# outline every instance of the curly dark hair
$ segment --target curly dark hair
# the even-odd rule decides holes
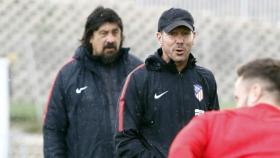
[[[109,8],[105,8],[102,6],[98,6],[97,8],[93,10],[93,11],[87,18],[86,25],[85,23],[85,28],[82,39],[81,40],[81,45],[86,47],[87,48],[91,51],[92,51],[92,47],[90,43],[90,39],[93,34],[94,31],[98,30],[100,26],[101,26],[105,23],[109,22],[110,23],[116,23],[119,27],[121,31],[122,40],[121,41],[121,45],[122,47],[123,39],[123,24],[121,19],[117,13],[113,10]]]
[[[266,59],[257,59],[245,64],[238,68],[237,73],[239,77],[243,77],[245,79],[258,78],[263,80],[269,82],[271,86],[269,87],[268,87],[270,91],[274,91],[276,90],[280,96],[280,60],[268,58],[264,58]],[[277,98],[280,99],[280,97]]]

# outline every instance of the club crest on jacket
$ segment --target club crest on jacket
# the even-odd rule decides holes
[[[199,102],[202,101],[203,97],[203,90],[202,86],[198,84],[194,84],[193,87],[194,85],[194,92],[195,96],[198,100]]]

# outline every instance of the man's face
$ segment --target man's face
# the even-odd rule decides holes
[[[249,82],[245,80],[241,77],[239,77],[236,82],[235,85],[234,98],[235,96],[236,106],[238,107],[242,107],[249,106],[250,102],[249,104],[249,93],[250,89]]]
[[[165,60],[169,60],[167,61],[168,63],[171,58],[175,63],[179,63],[183,62],[183,63],[187,62],[188,57],[192,48],[195,36],[195,33],[186,27],[184,26],[179,26],[172,30],[168,33],[164,32],[159,32],[157,36],[158,38],[158,40],[161,45],[163,52],[163,57]]]
[[[104,24],[100,26],[98,30],[94,31],[94,32],[90,39],[90,42],[92,45],[93,56],[95,57],[102,58],[100,59],[104,62],[102,63],[112,63],[118,56],[119,51],[122,39],[122,35],[121,31],[119,27],[116,23],[104,23]]]

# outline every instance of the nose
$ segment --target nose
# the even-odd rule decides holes
[[[184,41],[185,39],[183,35],[177,35],[176,39],[176,43],[184,43]]]
[[[108,43],[112,43],[116,41],[116,36],[115,36],[111,33],[110,32],[107,36],[106,42],[107,40]]]

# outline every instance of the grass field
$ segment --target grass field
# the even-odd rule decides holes
[[[17,103],[12,103],[10,109],[10,120],[11,120],[10,124],[12,128],[19,128],[27,132],[32,133],[41,133],[42,131],[42,121],[41,116],[39,119],[38,117],[36,107],[34,104],[30,103],[29,103],[15,102]],[[230,102],[221,102],[221,109],[229,109],[233,108],[234,103]]]
[[[37,115],[36,106],[30,103],[12,103],[10,107],[10,124],[11,128],[19,128],[27,132],[34,133],[40,133],[41,131],[41,124],[42,126],[41,118],[38,118]]]

